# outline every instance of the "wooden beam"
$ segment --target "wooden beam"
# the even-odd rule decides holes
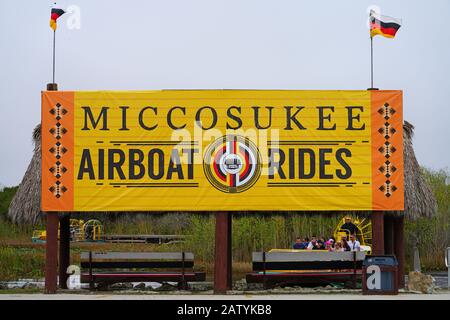
[[[384,238],[385,250],[385,254],[394,254],[394,222],[393,218],[391,214],[386,214],[384,218]]]
[[[124,261],[131,262],[148,261],[152,260],[157,261],[181,261],[183,257],[183,252],[92,252],[92,261]],[[191,252],[184,252],[185,257],[184,260],[190,262],[194,261],[194,254]],[[82,252],[80,258],[83,263],[89,261],[89,252]]]
[[[232,216],[230,212],[218,212],[216,215],[215,249],[214,278],[214,294],[224,294],[227,290],[231,290],[232,284],[232,252],[231,248]]]
[[[228,211],[227,216],[227,225],[228,229],[227,233],[227,237],[228,245],[227,243],[228,248],[227,253],[228,253],[227,268],[227,289],[230,290],[232,289],[232,213]]]
[[[404,234],[404,216],[394,219],[394,253],[398,261],[398,288],[404,288],[405,284],[404,278],[405,260],[405,255]]]
[[[384,255],[385,251],[384,246],[384,213],[381,211],[373,211],[371,215],[372,225],[372,254],[375,255]]]
[[[46,251],[45,274],[45,293],[50,294],[56,293],[57,287],[57,282],[58,248],[58,227],[59,219],[57,213],[46,213]]]
[[[59,246],[59,287],[63,289],[67,289],[67,281],[68,277],[67,270],[70,264],[70,214],[64,214],[60,219],[60,234],[59,239],[60,237]]]
[[[45,274],[45,293],[50,294],[56,293],[58,280],[57,276],[58,260],[58,232],[59,220],[58,213],[54,212],[50,213],[46,212],[46,251]],[[58,91],[58,87],[56,83],[47,84],[47,91]]]
[[[55,83],[48,83],[47,86],[47,91],[58,91],[58,85]]]

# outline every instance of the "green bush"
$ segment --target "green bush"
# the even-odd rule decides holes
[[[2,190],[0,190],[0,218],[6,218],[6,215],[8,211],[9,206],[18,188],[18,186],[14,187],[6,187]]]
[[[448,182],[450,178],[450,173],[446,170],[434,170],[423,168],[423,172],[424,176],[431,187],[436,198],[438,207],[438,211],[435,217],[431,218],[421,218],[414,221],[406,221],[405,227],[406,245],[406,253],[408,265],[412,266],[413,254],[413,248],[416,244],[419,250],[422,267],[425,270],[444,269],[444,257],[445,249],[450,246],[450,186]]]

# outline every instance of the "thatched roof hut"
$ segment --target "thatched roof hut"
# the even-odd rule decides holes
[[[404,213],[406,218],[414,220],[420,217],[427,217],[429,218],[435,215],[437,211],[437,204],[436,199],[429,184],[425,180],[418,162],[415,155],[412,143],[412,139],[414,134],[414,126],[405,120],[403,127],[404,149],[404,179],[405,201],[405,208]]]
[[[404,212],[397,212],[398,216],[404,214],[407,219],[415,219],[419,217],[432,217],[437,211],[437,203],[430,186],[427,183],[422,175],[420,166],[415,156],[412,143],[414,126],[405,120],[403,128],[404,141],[405,203],[405,208]],[[41,217],[40,209],[41,165],[40,131],[41,127],[40,124],[33,130],[34,151],[34,155],[8,211],[8,215],[12,221],[18,224],[35,224]]]
[[[41,126],[39,123],[33,131],[34,154],[15,195],[10,205],[8,212],[8,216],[14,223],[21,224],[35,224],[41,216],[40,210],[41,206],[41,157]]]

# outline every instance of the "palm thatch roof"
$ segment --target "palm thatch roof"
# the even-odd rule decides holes
[[[402,212],[396,212],[396,215],[404,215],[409,219],[416,219],[420,217],[432,217],[437,211],[437,204],[431,188],[425,180],[422,174],[421,169],[414,152],[412,142],[414,126],[405,120],[403,127],[404,147],[404,171],[405,175],[404,179],[405,187],[405,210]],[[34,154],[17,192],[9,208],[8,215],[12,221],[18,224],[35,224],[41,217],[40,207],[41,169],[40,124],[33,130]]]
[[[39,123],[33,131],[33,135],[32,135],[34,146],[34,151],[33,156],[29,165],[8,210],[8,216],[14,223],[21,224],[30,224],[34,225],[40,219],[41,215],[40,209],[41,207],[41,141],[41,126]]]
[[[405,201],[405,208],[404,213],[407,218],[413,220],[422,217],[432,218],[436,214],[437,210],[437,204],[436,199],[430,186],[425,180],[418,162],[415,155],[412,143],[412,139],[414,134],[414,126],[405,120],[403,127],[404,149],[404,179]]]

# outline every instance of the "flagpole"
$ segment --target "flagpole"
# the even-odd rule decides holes
[[[376,88],[374,88],[374,78],[373,73],[374,75],[373,57],[373,40],[372,27],[373,11],[371,11],[369,16],[370,24],[371,24],[370,29],[370,50],[371,68],[371,72],[370,70],[371,78],[371,87],[367,89],[369,90],[379,90]]]
[[[53,82],[51,83],[55,83],[55,53],[56,37],[56,30],[54,30],[53,43]]]
[[[371,88],[374,88],[373,79],[373,38],[372,36],[370,37],[371,43]]]

